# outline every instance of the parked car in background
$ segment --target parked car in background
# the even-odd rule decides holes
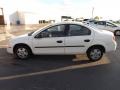
[[[95,21],[93,22],[88,23],[86,24],[91,25],[97,28],[102,30],[106,30],[110,31],[114,33],[114,35],[119,36],[120,36],[120,26],[117,25],[109,21]]]
[[[81,22],[84,24],[89,24],[95,22],[97,20],[91,19],[85,19]]]
[[[101,30],[97,30],[91,27],[86,26],[79,23],[71,22],[64,22],[62,23],[58,23],[49,25],[43,28],[31,33],[19,36],[16,37],[10,40],[8,44],[8,48],[7,49],[8,53],[14,54],[16,57],[21,59],[25,59],[31,56],[31,54],[38,55],[66,55],[83,54],[87,54],[88,58],[93,61],[100,60],[105,52],[115,51],[116,49],[117,44],[116,43],[115,38],[112,32]]]

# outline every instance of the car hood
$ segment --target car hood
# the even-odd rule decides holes
[[[22,35],[11,37],[11,39],[15,39],[24,38],[28,36],[28,34],[23,34],[25,35]]]
[[[15,36],[10,39],[11,42],[16,42],[23,43],[28,41],[29,39],[29,38],[28,34],[23,34],[25,35]]]

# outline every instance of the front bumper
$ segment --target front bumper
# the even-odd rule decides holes
[[[8,47],[7,50],[8,53],[13,54],[13,48],[12,47]]]

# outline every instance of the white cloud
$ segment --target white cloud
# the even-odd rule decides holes
[[[111,19],[115,20],[120,19],[120,14],[119,10],[120,6],[119,3],[120,5],[120,0],[92,0],[89,2],[87,2],[87,1],[83,3],[82,1],[76,2],[75,4],[74,0],[64,0],[65,4],[65,9],[68,15],[77,16],[89,17],[88,18],[92,17],[92,9],[94,6],[94,16],[99,16],[104,18],[102,19]]]
[[[95,15],[101,16],[108,19],[120,19],[120,11],[119,13],[120,4],[119,6],[120,2],[119,0],[94,0],[93,3],[92,3],[95,8]]]

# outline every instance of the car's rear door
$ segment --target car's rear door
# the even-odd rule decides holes
[[[97,28],[102,30],[106,30],[106,22],[104,21],[99,21],[95,22],[96,29]]]
[[[106,22],[106,30],[108,30],[114,32],[116,29],[117,31],[117,26],[109,22]]]
[[[65,53],[68,54],[74,54],[85,53],[87,49],[91,44],[93,40],[93,35],[94,35],[92,30],[91,30],[84,26],[73,24],[69,24],[67,29],[70,29],[68,30],[68,34],[65,38]]]

